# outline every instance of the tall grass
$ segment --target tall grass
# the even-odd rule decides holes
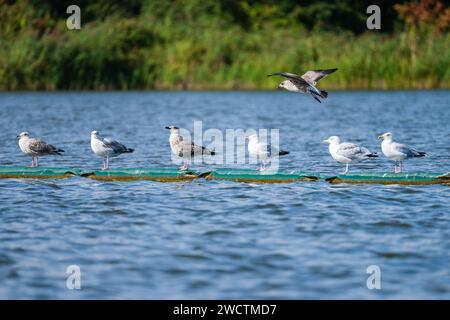
[[[280,79],[268,78],[266,74],[278,71],[288,71],[298,73],[311,69],[336,67],[340,70],[326,79],[328,89],[450,88],[450,37],[448,32],[436,34],[430,32],[412,34],[406,30],[392,34],[382,34],[375,31],[368,31],[360,35],[344,32],[307,31],[299,25],[261,24],[251,27],[246,27],[220,18],[216,19],[195,11],[195,7],[184,8],[189,14],[185,17],[167,7],[162,9],[162,15],[152,7],[143,10],[138,16],[130,17],[113,16],[85,23],[79,31],[66,31],[64,20],[53,21],[52,26],[37,33],[35,28],[23,28],[17,32],[2,35],[0,50],[0,90],[38,90],[83,89],[92,90],[125,89],[272,89]]]

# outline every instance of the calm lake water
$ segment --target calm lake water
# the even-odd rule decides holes
[[[64,180],[0,180],[0,299],[97,299],[165,299],[253,299],[335,299],[450,298],[450,188],[445,186],[332,185],[322,182],[259,185],[231,182],[201,180],[183,183],[135,182],[101,182],[78,177]],[[166,125],[173,124],[192,130],[194,120],[203,120],[203,128],[280,128],[281,147],[292,152],[280,160],[282,170],[295,169],[333,174],[342,172],[344,168],[332,160],[322,140],[331,135],[340,135],[342,139],[357,142],[381,153],[377,134],[392,130],[395,139],[430,153],[428,157],[405,162],[407,172],[450,172],[450,91],[410,91],[406,92],[331,92],[328,100],[321,105],[305,95],[276,92],[44,93],[0,93],[0,165],[29,165],[31,159],[21,154],[15,136],[22,131],[26,131],[66,150],[64,157],[41,157],[40,166],[100,168],[102,162],[90,150],[90,131],[95,129],[116,138],[135,150],[133,154],[112,159],[111,167],[172,167]],[[352,167],[351,171],[391,171],[394,165],[382,156],[378,159]],[[81,290],[67,290],[66,285],[66,267],[77,264],[81,269]],[[366,268],[375,264],[381,268],[381,290],[368,290]]]

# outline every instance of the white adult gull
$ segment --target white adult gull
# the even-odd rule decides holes
[[[95,130],[91,132],[91,148],[94,153],[99,156],[104,158],[102,170],[105,170],[109,168],[109,158],[116,157],[124,153],[132,153],[135,149],[128,148],[124,145],[117,141],[109,138],[102,138],[99,133],[99,132]]]
[[[394,170],[395,173],[399,173],[402,172],[403,166],[402,161],[407,159],[419,157],[424,157],[426,154],[426,152],[416,150],[406,145],[399,143],[393,141],[393,137],[391,132],[387,132],[378,136],[379,139],[383,139],[381,146],[382,151],[385,156],[389,159],[395,161]]]
[[[283,76],[289,79],[282,82],[278,85],[279,90],[281,88],[293,92],[298,92],[310,94],[314,99],[321,103],[320,98],[324,99],[328,97],[328,92],[323,90],[316,89],[316,84],[323,78],[332,73],[338,70],[337,68],[332,68],[334,69],[315,70],[308,71],[301,76],[292,73],[284,72],[279,72],[268,75],[269,76]]]
[[[197,145],[184,138],[180,133],[179,127],[171,125],[164,128],[170,130],[169,143],[173,154],[183,159],[183,165],[179,169],[183,171],[188,169],[192,158],[196,156],[211,155],[216,155],[215,151],[202,146]]]
[[[344,174],[348,173],[350,163],[356,163],[367,159],[374,158],[378,157],[376,153],[369,151],[366,147],[361,147],[353,143],[345,142],[341,143],[339,136],[332,136],[322,142],[329,144],[329,151],[334,160],[338,162],[345,163],[346,167]]]
[[[261,162],[261,166],[259,170],[266,170],[266,163],[272,158],[278,156],[282,156],[290,153],[287,151],[280,150],[273,146],[269,144],[263,143],[265,142],[260,142],[258,137],[256,134],[248,135],[248,149],[249,155],[256,156],[259,161]]]
[[[44,141],[40,139],[34,138],[30,138],[28,132],[22,132],[16,137],[19,138],[18,144],[20,148],[23,153],[27,155],[32,157],[32,162],[31,167],[38,167],[38,157],[48,155],[61,155],[64,150],[55,147],[55,146],[48,144]]]

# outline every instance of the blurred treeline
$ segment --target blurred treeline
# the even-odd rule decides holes
[[[326,79],[326,87],[332,89],[363,88],[450,88],[450,57],[449,40],[450,10],[443,2],[436,0],[403,1],[345,0],[340,1],[282,0],[168,0],[122,1],[100,0],[96,1],[54,0],[0,0],[0,90],[33,90],[86,89],[90,90],[129,89],[273,89],[280,79],[268,78],[267,73],[279,71],[301,72],[310,69],[339,67],[339,71]],[[381,30],[366,30],[366,7],[377,3],[381,8]],[[66,7],[75,3],[81,7],[81,30],[68,30],[66,26]]]

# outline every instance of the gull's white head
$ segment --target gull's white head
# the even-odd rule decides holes
[[[292,85],[292,84],[289,80],[285,80],[283,81],[278,85],[277,89],[283,89],[281,88],[287,89],[291,87]]]
[[[28,138],[29,137],[29,133],[27,132],[22,132],[16,137],[20,139],[24,138]]]
[[[340,138],[337,136],[332,136],[327,139],[322,141],[324,142],[322,143],[331,144],[340,144]]]
[[[252,135],[247,136],[248,141],[251,142],[258,142],[258,136],[255,134],[250,134]]]
[[[91,132],[91,137],[98,137],[99,133],[98,131],[94,130],[92,131]]]
[[[392,134],[391,132],[387,132],[378,136],[378,139],[384,139],[382,140],[392,141]]]
[[[170,130],[171,135],[172,133],[177,134],[179,133],[179,127],[171,125],[172,126],[167,126],[164,128]]]

